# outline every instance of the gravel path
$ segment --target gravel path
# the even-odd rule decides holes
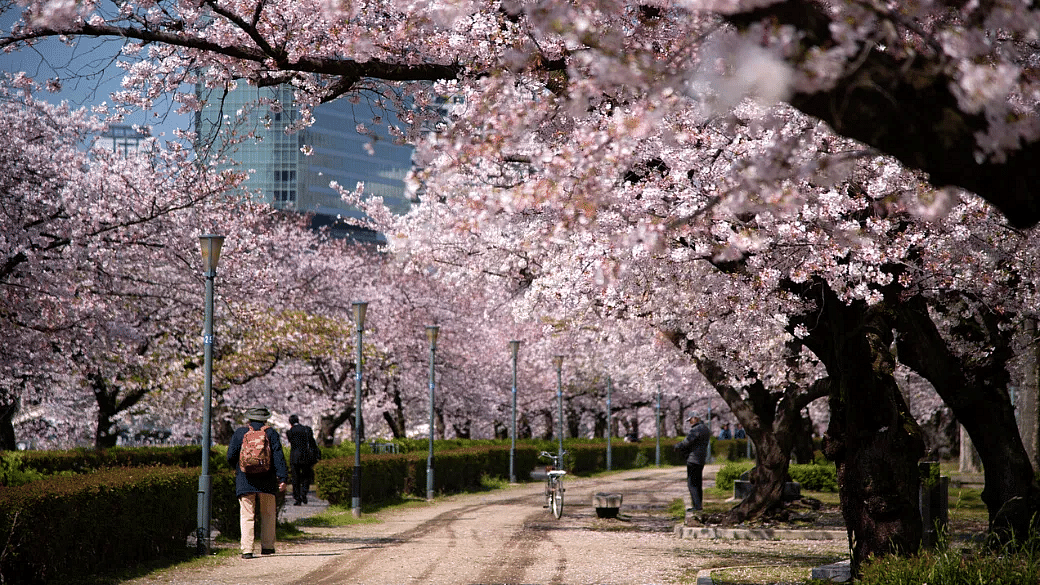
[[[131,585],[261,585],[360,585],[591,584],[635,585],[696,582],[697,573],[705,568],[782,562],[786,559],[799,559],[810,564],[826,558],[840,558],[848,548],[845,542],[696,540],[678,539],[672,530],[674,522],[663,513],[670,502],[685,495],[685,469],[677,467],[639,469],[591,479],[568,478],[563,518],[556,520],[543,506],[542,483],[528,483],[486,493],[442,497],[429,504],[377,513],[378,523],[331,528],[302,528],[309,535],[300,542],[278,543],[278,554],[250,560],[231,558],[197,567],[177,568],[127,582]],[[599,519],[591,504],[593,494],[600,492],[622,493],[624,500],[617,519]]]

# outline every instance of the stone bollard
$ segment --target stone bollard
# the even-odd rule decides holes
[[[619,493],[595,493],[593,496],[593,505],[599,518],[616,518],[622,503],[623,495]]]
[[[941,536],[948,524],[948,510],[949,476],[940,476],[939,463],[934,461],[919,462],[919,469],[921,484],[919,490],[919,505],[922,521],[922,545],[927,548],[935,548],[939,543]]]

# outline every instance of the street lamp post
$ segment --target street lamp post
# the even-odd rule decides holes
[[[434,497],[434,471],[433,467],[434,447],[434,431],[435,371],[434,366],[435,358],[436,344],[439,332],[439,327],[435,325],[426,326],[426,334],[429,344],[430,359],[429,366],[429,432],[428,449],[427,472],[427,501],[432,501]]]
[[[563,355],[556,355],[552,358],[557,374],[557,393],[559,429],[558,436],[558,460],[561,470],[563,467],[563,431],[564,427],[563,418],[562,395],[562,371]]]
[[[362,348],[363,332],[367,309],[367,302],[358,301],[352,303],[355,324],[357,333],[355,375],[355,422],[354,426],[355,444],[355,459],[353,471],[351,494],[352,498],[352,512],[354,517],[361,517],[361,463],[360,459],[361,453],[362,395]]]
[[[517,413],[517,364],[518,352],[521,342],[518,340],[509,341],[512,360],[512,400],[511,437],[511,443],[509,465],[509,473],[510,483],[516,483],[515,468],[516,435]]]
[[[714,435],[712,420],[712,411],[713,401],[709,400],[709,405],[707,411],[707,424],[709,432],[709,446],[707,452],[706,462],[710,464],[710,463],[714,463],[713,455],[711,445],[711,439]]]
[[[198,488],[197,535],[197,554],[208,554],[210,549],[210,531],[211,509],[212,479],[210,475],[209,464],[211,440],[211,414],[213,339],[214,280],[224,236],[208,234],[199,237],[205,278],[205,314],[203,339],[204,349],[204,381],[201,472]]]
[[[607,410],[606,414],[607,426],[607,442],[606,467],[608,471],[612,471],[612,436],[613,432],[612,423],[612,380],[610,376],[608,376],[607,385]]]
[[[656,441],[655,456],[656,466],[660,468],[661,462],[661,436],[662,432],[661,423],[661,393],[660,386],[658,383],[657,387],[657,391],[655,415],[656,421]]]

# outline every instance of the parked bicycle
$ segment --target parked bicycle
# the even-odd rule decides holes
[[[559,519],[562,515],[564,500],[564,494],[565,490],[563,486],[562,479],[566,472],[562,469],[557,469],[562,466],[561,457],[543,450],[538,457],[549,459],[550,464],[546,466],[546,483],[545,492],[547,504],[555,518]],[[560,455],[564,455],[568,452],[564,451]]]

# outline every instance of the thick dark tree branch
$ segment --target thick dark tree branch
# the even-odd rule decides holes
[[[831,90],[809,93],[796,93],[789,101],[794,107],[829,124],[840,134],[861,141],[897,158],[908,166],[928,173],[930,182],[937,186],[955,186],[976,193],[1000,209],[1015,226],[1028,227],[1040,222],[1040,201],[1035,195],[1036,185],[1040,184],[1040,144],[1031,142],[1008,154],[1004,161],[979,156],[975,136],[989,131],[989,125],[983,115],[966,113],[960,109],[951,89],[954,85],[942,55],[918,53],[908,57],[897,57],[873,47],[863,46],[864,57],[860,66],[847,72]],[[796,26],[804,35],[804,48],[825,47],[832,42],[828,29],[830,21],[821,8],[809,0],[788,0],[762,9],[732,16],[727,19],[740,29],[756,22],[769,22]]]
[[[32,40],[65,35],[104,38],[127,38],[203,51],[256,63],[264,63],[269,59],[274,59],[279,69],[292,72],[320,74],[354,80],[369,78],[390,81],[433,81],[456,78],[462,73],[462,67],[457,64],[444,64],[430,63],[407,65],[386,62],[375,59],[362,63],[351,60],[329,57],[303,57],[296,61],[290,61],[265,42],[259,48],[254,46],[225,46],[180,32],[134,27],[122,27],[109,24],[92,24],[84,23],[68,29],[36,28],[24,34],[11,35],[0,40],[0,49]],[[249,26],[243,21],[240,26]]]

